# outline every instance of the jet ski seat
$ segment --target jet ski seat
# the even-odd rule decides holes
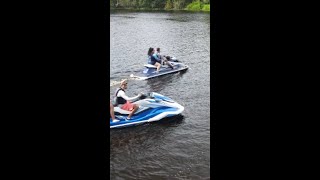
[[[145,64],[144,66],[148,68],[158,68],[156,66],[149,64]]]
[[[117,106],[118,107],[114,107],[114,113],[117,115],[121,114],[124,115],[128,115],[132,112],[124,110]],[[139,107],[138,111],[134,113],[136,114],[141,112],[149,108],[146,107]]]
[[[130,111],[128,111],[124,110],[119,107],[114,107],[114,111],[116,115],[117,113],[115,112],[120,112],[118,113],[129,115],[130,113]]]

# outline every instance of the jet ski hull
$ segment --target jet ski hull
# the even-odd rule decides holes
[[[181,114],[184,110],[184,107],[170,99],[166,97],[159,94],[155,93],[156,95],[154,96],[158,96],[163,99],[162,100],[158,99],[150,99],[142,100],[135,103],[140,105],[138,112],[137,112],[132,116],[130,120],[126,120],[127,115],[128,117],[128,112],[126,113],[118,113],[124,111],[119,108],[120,107],[115,108],[115,113],[116,119],[121,120],[118,122],[112,122],[112,120],[110,117],[110,128],[119,128],[138,125],[144,123],[158,121],[162,119],[174,116]]]
[[[178,72],[187,70],[189,67],[181,63],[171,62],[170,62],[174,67],[174,69],[171,68],[166,65],[162,65],[158,73],[156,73],[156,68],[145,67],[145,68],[142,72],[138,73],[135,75],[132,74],[130,77],[139,80],[145,80],[161,76],[169,74]]]

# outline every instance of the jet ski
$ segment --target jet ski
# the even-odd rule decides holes
[[[156,66],[149,64],[145,64],[144,67],[143,71],[140,72],[134,75],[135,74],[131,74],[130,77],[137,80],[145,80],[169,74],[187,70],[189,67],[180,62],[174,57],[169,57],[168,59],[171,64],[173,65],[174,69],[173,69],[167,65],[161,65],[159,72],[156,72],[157,69]]]
[[[130,111],[126,111],[116,106],[114,109],[115,115],[118,122],[113,122],[110,117],[110,128],[119,128],[137,125],[142,123],[158,121],[164,118],[175,116],[180,114],[184,111],[184,107],[179,104],[170,98],[154,92],[143,94],[136,102],[132,102],[139,105],[138,111],[132,116],[130,120],[126,120],[126,117],[129,115]]]

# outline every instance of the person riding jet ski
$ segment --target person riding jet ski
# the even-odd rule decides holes
[[[142,95],[140,92],[137,96],[129,98],[125,93],[126,88],[127,89],[128,84],[127,80],[122,80],[120,84],[120,88],[117,89],[115,95],[115,105],[116,105],[122,109],[128,111],[130,111],[130,113],[126,119],[126,120],[130,120],[132,116],[139,108],[140,107],[136,104],[129,102],[136,100],[142,96]]]
[[[170,98],[155,92],[151,92],[144,94],[136,101],[133,102],[139,106],[139,108],[132,117],[130,121],[126,120],[127,115],[131,113],[130,111],[126,111],[118,107],[114,107],[114,112],[118,115],[116,116],[120,121],[115,123],[110,117],[110,128],[119,128],[133,126],[145,123],[158,121],[164,119],[179,115],[184,111],[184,107],[172,99]]]
[[[158,73],[160,69],[161,65],[161,60],[157,57],[155,53],[154,48],[150,47],[148,51],[148,64],[150,64],[156,66],[157,70],[156,72]]]
[[[174,66],[170,63],[166,57],[166,56],[161,55],[160,52],[160,48],[157,48],[155,52],[157,58],[161,60],[160,61],[163,63],[161,64],[166,64],[173,69],[174,69]]]

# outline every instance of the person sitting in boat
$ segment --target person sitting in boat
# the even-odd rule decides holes
[[[110,115],[112,119],[112,122],[118,122],[121,120],[116,119],[115,116],[114,111],[114,107],[111,101],[110,102]]]
[[[154,48],[149,48],[148,53],[148,63],[152,65],[156,66],[157,69],[156,73],[158,73],[160,69],[161,65],[161,60],[155,55],[155,51]]]
[[[157,56],[154,58],[158,58],[162,63],[160,64],[166,64],[173,69],[174,69],[174,66],[168,61],[166,57],[161,55],[160,52],[160,48],[157,48],[155,52],[155,56]]]
[[[120,108],[127,111],[131,111],[126,120],[130,120],[132,116],[139,108],[139,106],[130,102],[131,101],[135,100],[142,96],[142,95],[140,92],[137,96],[129,98],[125,93],[126,88],[127,89],[128,84],[127,80],[122,80],[120,84],[120,89],[119,87],[116,91],[115,97],[116,95],[116,101]]]

